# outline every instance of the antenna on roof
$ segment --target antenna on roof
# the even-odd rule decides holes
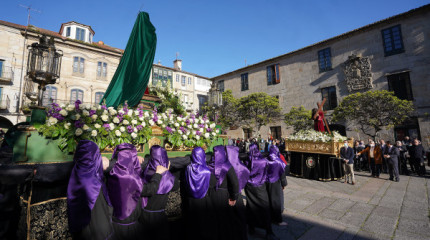
[[[20,7],[26,8],[28,12],[27,23],[27,27],[29,26],[30,22],[31,15],[31,11],[35,11],[36,12],[41,13],[41,11],[33,8],[30,6],[32,5],[28,6],[20,4],[19,4]]]
[[[179,54],[179,52],[176,52],[176,60],[178,60]]]

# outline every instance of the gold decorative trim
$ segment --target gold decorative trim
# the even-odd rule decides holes
[[[150,150],[152,146],[157,145],[161,145],[161,140],[159,138],[153,137],[148,141],[148,145],[149,149]]]
[[[340,153],[340,149],[343,145],[343,142],[333,142],[335,141],[327,142],[320,142],[302,141],[290,140],[286,139],[285,146],[285,150],[288,151],[307,153],[324,154],[334,155],[338,157]],[[353,145],[353,139],[349,139],[348,141],[348,145],[351,146]]]
[[[167,151],[191,151],[195,148],[193,147],[189,147],[182,145],[178,147],[178,146],[173,147],[169,144],[171,143],[166,143],[164,147]],[[204,145],[202,147],[204,151],[206,151],[208,146]]]
[[[157,126],[153,125],[155,126],[151,126],[152,131],[152,135],[155,136],[163,136],[163,129],[162,131],[161,127]]]
[[[68,198],[66,197],[63,197],[59,198],[51,199],[44,201],[33,204],[27,205],[31,207],[44,204],[55,201],[61,200],[65,200]],[[28,204],[28,202],[29,201],[25,200],[24,199],[21,195],[20,198],[22,201],[23,202],[26,204]]]

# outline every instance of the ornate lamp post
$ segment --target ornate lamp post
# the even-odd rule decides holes
[[[222,96],[219,89],[217,87],[215,83],[212,83],[211,87],[209,91],[209,105],[212,107],[217,106],[221,104],[222,104]]]
[[[39,41],[39,43],[34,43],[28,46],[29,53],[28,57],[27,66],[27,75],[30,80],[38,84],[38,88],[37,103],[38,108],[42,108],[43,99],[43,95],[47,85],[51,84],[55,84],[57,79],[60,77],[61,59],[63,55],[61,50],[57,50],[54,45],[54,38],[51,37],[48,42],[46,36],[42,36]]]

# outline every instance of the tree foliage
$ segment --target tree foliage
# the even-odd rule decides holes
[[[369,91],[362,93],[358,93],[352,94],[344,98],[338,107],[334,111],[332,121],[347,120],[357,125],[358,128],[365,134],[373,138],[377,135],[378,132],[385,128],[391,128],[402,123],[404,121],[414,112],[412,101],[402,100],[393,95],[395,93],[384,90],[379,91]]]
[[[186,113],[185,108],[182,104],[181,97],[181,95],[176,93],[169,87],[164,87],[161,85],[161,81],[160,80],[156,86],[151,86],[150,89],[150,93],[159,97],[162,101],[159,105],[158,107],[158,111],[160,112],[164,112],[168,109],[172,109],[175,114],[179,115],[183,115]],[[166,86],[170,86],[170,81],[168,81]]]
[[[281,110],[278,99],[275,97],[262,92],[258,92],[242,97],[238,100],[237,115],[237,121],[242,127],[254,129],[259,136],[261,127],[270,123],[280,118],[281,116]]]
[[[302,106],[298,107],[292,107],[290,111],[284,115],[284,118],[286,125],[291,127],[294,129],[294,133],[296,133],[301,130],[305,130],[312,129],[313,125],[313,121],[311,119],[311,110],[307,110]]]
[[[222,104],[217,106],[204,106],[204,110],[210,119],[214,119],[217,124],[221,125],[222,129],[227,129],[237,124],[237,113],[238,99],[234,98],[230,89],[222,92]]]

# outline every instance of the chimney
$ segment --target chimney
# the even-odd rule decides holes
[[[173,61],[174,64],[174,68],[178,70],[182,70],[182,60],[177,59]]]
[[[104,45],[104,42],[102,41],[98,41],[99,46],[100,45]]]

